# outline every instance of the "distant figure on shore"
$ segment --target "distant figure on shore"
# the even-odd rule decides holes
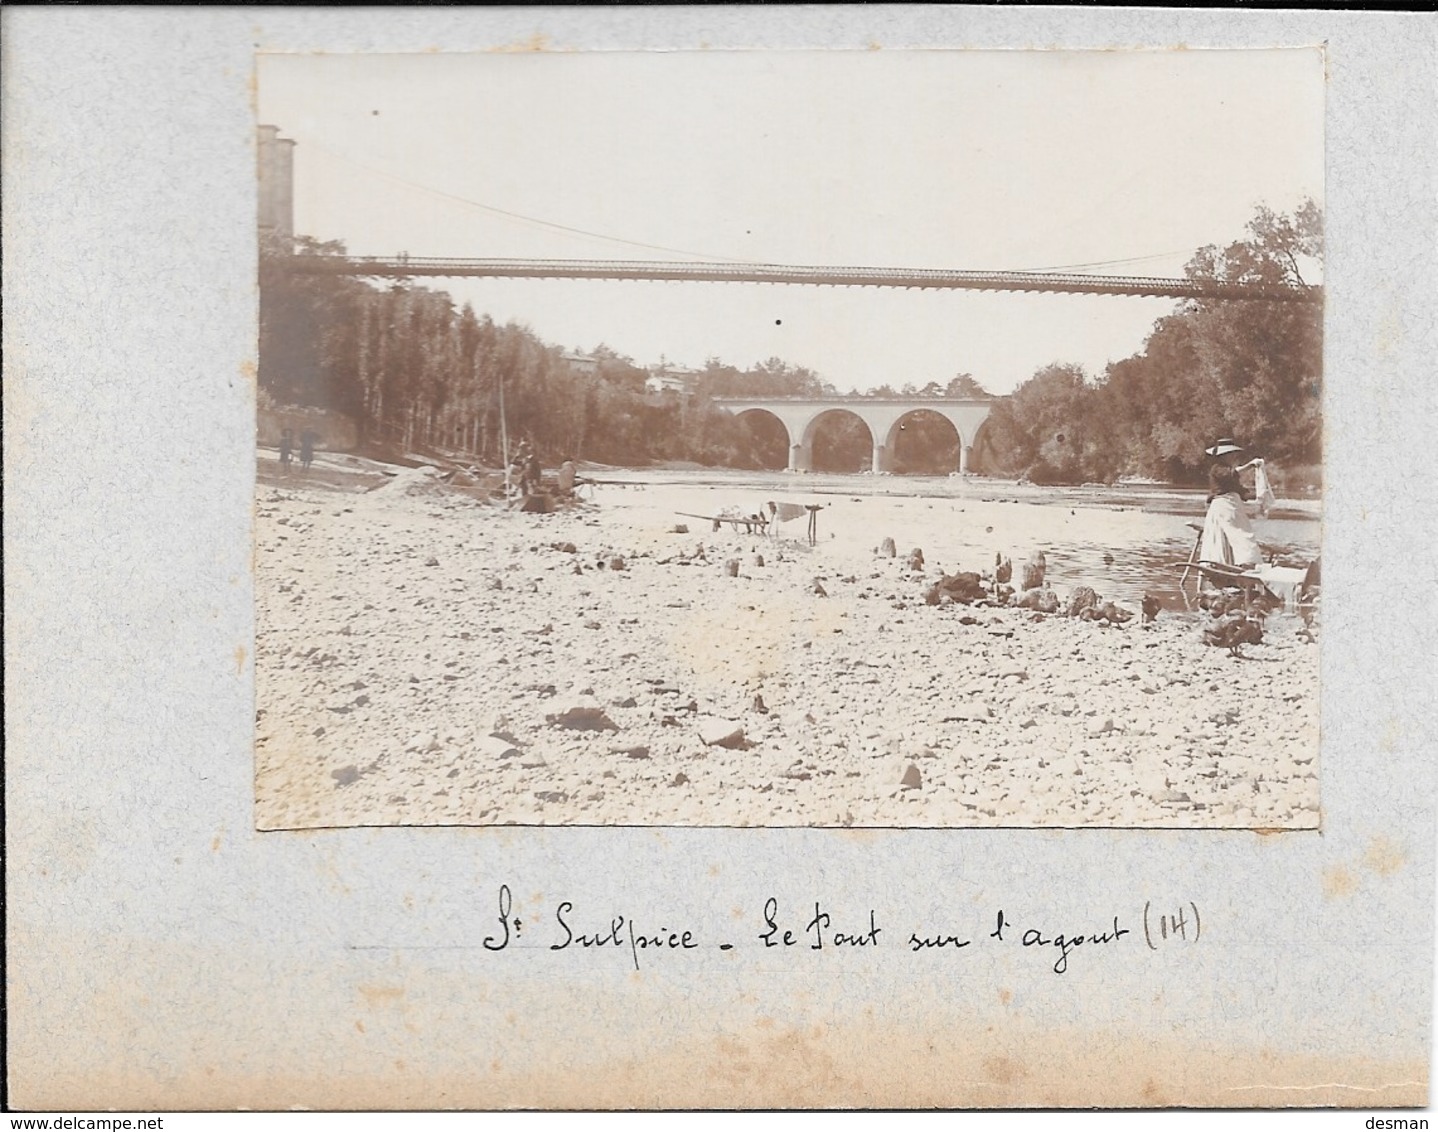
[[[528,474],[527,470],[530,458],[530,442],[526,439],[521,441],[518,447],[515,451],[509,467],[511,482],[517,488],[521,494],[528,494],[527,485]]]
[[[293,435],[291,429],[284,429],[279,443],[279,460],[283,474],[288,474],[291,466],[293,453]]]
[[[542,477],[542,467],[536,452],[531,451],[524,469],[525,483],[525,494],[531,494],[538,491]]]
[[[311,429],[305,429],[301,435],[300,459],[303,471],[308,471],[313,461],[316,443],[319,436]]]
[[[577,480],[577,466],[571,457],[566,455],[559,467],[557,475],[557,484],[558,492],[561,498],[568,498],[573,494]]]

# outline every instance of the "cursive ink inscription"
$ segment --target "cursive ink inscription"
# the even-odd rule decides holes
[[[937,949],[950,948],[957,949],[970,946],[971,941],[952,935],[937,935],[921,937],[918,933],[912,933],[909,942],[911,950],[916,952],[927,949]]]
[[[663,926],[657,933],[647,934],[635,928],[634,920],[623,915],[615,915],[610,918],[606,930],[599,932],[576,932],[567,919],[573,912],[573,904],[566,900],[556,907],[555,918],[564,935],[563,940],[550,946],[550,951],[564,951],[572,946],[584,948],[628,947],[635,970],[640,970],[640,951],[653,949],[668,950],[692,950],[698,947],[691,930],[675,931]]]
[[[1120,915],[1113,915],[1099,931],[1066,923],[1062,932],[1040,919],[1009,921],[1004,909],[997,909],[991,919],[980,913],[992,929],[971,934],[955,924],[920,925],[905,936],[901,953],[955,953],[1004,946],[1026,950],[1037,949],[1056,976],[1066,974],[1077,953],[1120,944],[1131,935],[1155,951],[1165,942],[1197,943],[1201,936],[1201,919],[1196,904],[1177,902],[1177,912],[1151,913],[1151,902],[1129,920],[1136,928],[1122,927]],[[548,946],[548,952],[593,951],[624,953],[637,972],[644,952],[683,953],[702,948],[734,952],[733,942],[699,943],[694,929],[663,926],[654,931],[629,914],[612,914],[597,923],[577,913],[573,902],[565,900],[553,909],[556,932]],[[772,895],[762,905],[762,930],[756,934],[764,949],[800,949],[798,953],[878,949],[886,929],[880,926],[876,909],[868,909],[866,926],[851,913],[835,912],[820,899],[801,908],[785,907]],[[525,926],[517,915],[510,885],[502,884],[498,890],[496,929],[482,938],[482,948],[493,953],[513,949]]]
[[[1053,965],[1053,973],[1062,975],[1067,971],[1070,954],[1080,946],[1116,943],[1123,936],[1131,934],[1131,930],[1119,927],[1118,916],[1112,918],[1112,930],[1071,935],[1063,933],[1048,935],[1042,929],[1030,928],[1024,931],[1021,937],[1022,947],[1053,947],[1058,949],[1060,955]],[[1002,940],[1004,930],[1011,926],[1000,909],[997,918],[997,927],[990,937]]]
[[[503,934],[497,937],[487,935],[482,942],[485,950],[496,951],[504,950],[510,942],[511,922],[515,936],[518,935],[522,926],[521,921],[517,919],[511,921],[512,903],[512,895],[508,885],[501,885],[499,892],[499,914],[498,918]]]
[[[854,933],[832,929],[832,916],[816,901],[813,916],[801,930],[810,950],[823,950],[826,944],[835,947],[863,947],[878,946],[881,929],[876,922],[876,913],[871,909],[869,913],[869,927],[867,931]],[[772,897],[766,901],[764,909],[764,923],[767,930],[758,935],[766,948],[797,945],[800,941],[791,929],[779,927],[778,920],[778,901]]]

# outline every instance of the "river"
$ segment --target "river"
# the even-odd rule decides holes
[[[901,555],[920,547],[930,568],[980,570],[992,567],[997,552],[1011,557],[1016,566],[1033,551],[1045,552],[1049,579],[1061,589],[1090,585],[1104,598],[1134,605],[1148,592],[1169,610],[1184,610],[1188,603],[1179,588],[1181,564],[1190,557],[1205,507],[1204,492],[1149,484],[1046,487],[987,478],[805,474],[719,470],[594,469],[585,472],[599,481],[594,496],[604,508],[638,511],[634,519],[661,530],[685,522],[697,535],[709,531],[709,525],[684,515],[713,515],[730,506],[754,514],[770,499],[824,505],[818,519],[819,549],[832,548],[849,560],[892,536]],[[1292,565],[1318,557],[1322,537],[1319,500],[1281,500],[1271,516],[1254,522],[1259,541]],[[782,537],[803,540],[805,523],[801,520],[778,527]]]

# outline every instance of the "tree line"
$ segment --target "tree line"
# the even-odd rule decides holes
[[[756,468],[784,462],[783,441],[763,427],[756,428],[711,404],[713,396],[782,396],[834,394],[812,371],[773,358],[743,371],[712,358],[695,379],[693,396],[647,391],[648,371],[604,344],[590,350],[592,373],[566,360],[565,351],[517,323],[500,324],[438,291],[402,282],[380,288],[351,277],[290,272],[283,252],[272,248],[261,256],[259,374],[262,404],[277,407],[323,408],[346,414],[358,422],[363,450],[379,456],[443,453],[497,465],[521,438],[529,438],[547,463],[567,457],[617,465],[683,460],[708,465]],[[344,255],[343,245],[300,239],[298,249],[308,254]]]
[[[1038,483],[1109,482],[1127,474],[1181,483],[1200,477],[1207,463],[1202,450],[1220,436],[1231,436],[1286,469],[1316,478],[1322,457],[1322,304],[1201,299],[1184,301],[1156,323],[1139,353],[1109,365],[1103,374],[1092,378],[1078,366],[1057,362],[1042,368],[1009,397],[996,403],[982,436],[982,457],[991,471],[1027,475]],[[1185,275],[1200,280],[1289,285],[1304,284],[1303,267],[1322,270],[1322,215],[1310,200],[1289,217],[1259,207],[1244,237],[1224,247],[1205,247],[1187,264]]]
[[[332,409],[357,420],[363,449],[379,456],[436,453],[497,465],[520,437],[529,437],[547,463],[567,457],[612,465],[680,461],[741,468],[784,467],[787,457],[783,427],[761,413],[736,417],[712,405],[714,397],[835,396],[837,391],[814,371],[774,358],[742,370],[713,357],[692,378],[692,394],[650,393],[645,369],[603,344],[587,352],[593,363],[578,368],[524,325],[498,323],[441,292],[404,282],[379,287],[347,276],[299,274],[288,270],[284,250],[261,248],[259,375],[262,404]],[[1194,478],[1204,465],[1203,448],[1219,435],[1231,435],[1280,463],[1317,466],[1321,459],[1321,308],[1316,304],[1188,299],[1156,323],[1142,350],[1094,377],[1063,361],[1043,367],[1008,397],[995,398],[989,421],[978,436],[971,468],[1052,483],[1107,481],[1129,474],[1179,482]],[[1185,269],[1191,278],[1262,283],[1302,283],[1302,265],[1322,260],[1322,221],[1311,201],[1288,217],[1260,207],[1242,240],[1201,250]],[[957,468],[957,438],[942,417],[920,412],[908,419],[895,454],[895,471],[934,473]],[[859,418],[838,413],[826,417],[813,446],[816,468],[850,472],[867,466],[873,443]],[[873,389],[859,396],[988,397],[974,376],[962,372],[943,384]],[[300,240],[300,251],[343,256],[342,244]]]

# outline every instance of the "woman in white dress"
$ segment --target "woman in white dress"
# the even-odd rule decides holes
[[[1199,560],[1241,567],[1256,566],[1262,562],[1263,556],[1251,524],[1249,493],[1242,487],[1237,468],[1219,464],[1211,468],[1209,502],[1200,543]]]
[[[1198,560],[1231,566],[1255,575],[1290,609],[1296,608],[1299,593],[1316,563],[1307,569],[1267,564],[1252,527],[1252,518],[1266,515],[1275,502],[1263,460],[1257,458],[1241,464],[1236,463],[1245,451],[1231,440],[1221,440],[1206,452],[1217,461],[1211,469],[1209,502],[1199,546]],[[1242,484],[1238,474],[1249,469],[1254,471],[1255,484],[1252,492]]]

